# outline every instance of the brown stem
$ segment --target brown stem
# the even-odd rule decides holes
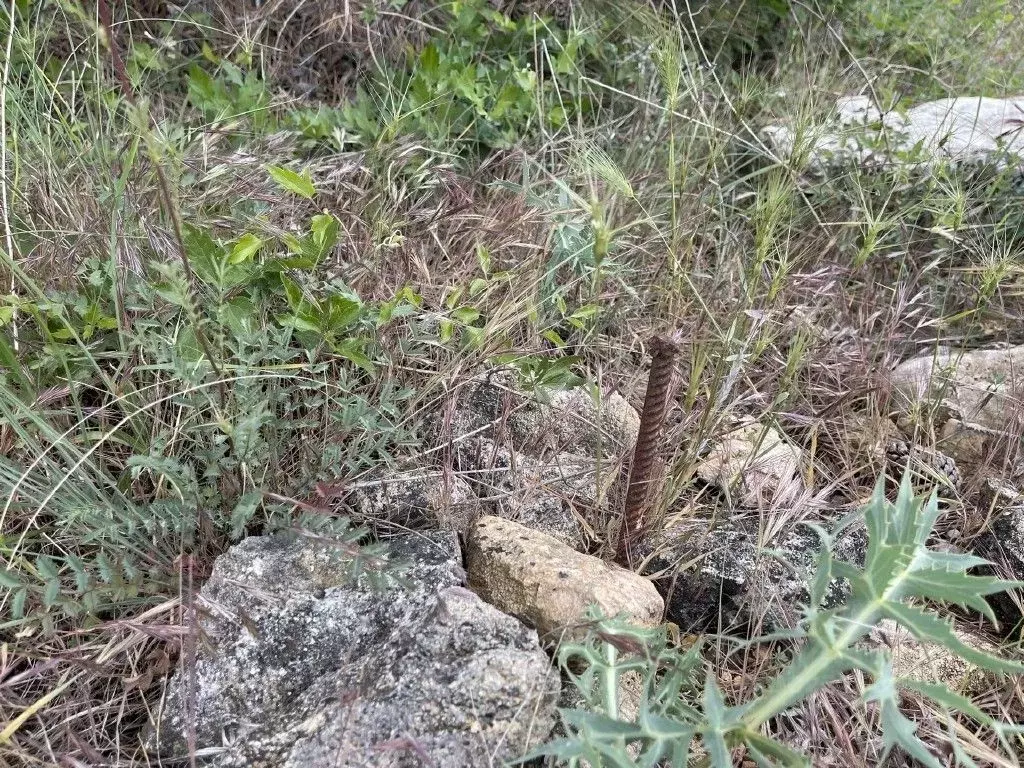
[[[648,505],[648,495],[654,469],[660,449],[660,439],[667,412],[674,365],[679,352],[679,346],[675,341],[656,336],[651,343],[652,360],[637,440],[631,465],[623,518],[619,536],[616,560],[627,567],[632,565],[632,551],[639,542],[644,531],[645,515]]]

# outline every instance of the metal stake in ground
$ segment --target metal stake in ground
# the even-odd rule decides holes
[[[631,566],[632,551],[639,542],[644,529],[645,519],[648,503],[648,496],[654,468],[660,451],[660,439],[667,412],[674,365],[679,352],[679,346],[675,341],[656,336],[650,343],[652,360],[637,440],[631,465],[623,518],[619,536],[616,559],[623,565]]]

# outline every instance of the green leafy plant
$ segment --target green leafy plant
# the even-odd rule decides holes
[[[203,49],[208,65],[213,72],[198,63],[193,63],[188,70],[188,94],[190,103],[211,123],[222,126],[240,123],[247,123],[261,133],[271,128],[275,119],[271,107],[270,92],[266,83],[255,70],[215,55],[206,44]]]
[[[988,563],[975,556],[936,551],[927,544],[939,511],[935,493],[927,500],[913,497],[909,476],[905,476],[894,504],[886,500],[881,481],[864,513],[869,540],[864,567],[833,558],[834,535],[856,521],[852,515],[831,534],[815,526],[822,543],[802,623],[793,631],[760,640],[787,640],[798,644],[785,668],[750,701],[728,706],[713,676],[705,673],[698,647],[678,650],[663,630],[638,630],[613,621],[600,620],[585,642],[565,644],[559,651],[559,662],[585,699],[588,709],[562,712],[567,737],[544,746],[538,754],[554,756],[572,765],[611,766],[689,765],[690,743],[700,742],[712,767],[723,768],[733,765],[729,750],[741,746],[762,766],[810,765],[804,757],[762,732],[763,725],[838,678],[856,671],[870,678],[862,699],[879,705],[885,753],[898,746],[923,765],[939,768],[940,763],[916,734],[916,725],[900,711],[899,692],[912,691],[993,731],[1008,755],[1017,754],[1024,728],[996,720],[964,696],[939,683],[895,677],[889,653],[863,644],[874,625],[886,618],[898,622],[922,642],[939,644],[973,665],[995,673],[1021,674],[1024,663],[999,658],[965,644],[932,605],[955,605],[995,619],[986,597],[1022,584],[967,572]],[[617,718],[620,680],[628,673],[641,677],[639,711],[634,721]],[[837,578],[849,583],[850,597],[842,606],[824,608],[829,585]],[[973,765],[962,751],[953,749],[959,764]],[[955,731],[950,729],[951,743],[957,744]],[[628,746],[638,749],[635,757],[629,754]]]
[[[550,19],[526,13],[515,18],[491,7],[485,0],[458,0],[445,6],[439,24],[445,30],[409,57],[406,67],[385,66],[374,80],[363,84],[355,100],[341,109],[339,118],[351,141],[364,145],[393,140],[399,133],[421,136],[440,146],[456,145],[471,154],[477,151],[510,147],[542,131],[557,131],[572,124],[574,117],[594,111],[596,98],[582,86],[581,77],[586,70],[600,67],[610,82],[621,83],[631,68],[616,59],[614,47],[595,25],[585,29],[562,30]],[[325,123],[331,119],[323,110],[298,118],[310,136],[327,136],[331,131]],[[606,60],[615,66],[603,67]]]
[[[311,511],[293,500],[308,494],[317,482],[330,481],[388,458],[391,447],[413,439],[402,423],[400,404],[412,394],[397,384],[375,381],[374,346],[378,324],[403,316],[418,297],[406,289],[380,309],[366,305],[347,286],[321,276],[317,268],[338,242],[338,219],[319,213],[304,233],[273,236],[249,232],[225,241],[203,227],[184,225],[182,238],[191,280],[179,263],[152,262],[144,275],[130,273],[115,281],[107,262],[85,261],[80,288],[57,291],[29,290],[7,297],[1,317],[17,337],[0,336],[0,415],[5,425],[6,455],[0,458],[0,531],[1,627],[36,622],[49,631],[70,617],[108,614],[129,602],[164,593],[176,579],[175,553],[209,546],[222,547],[247,533],[283,529],[315,530],[351,544],[364,536],[340,517]],[[290,192],[308,197],[316,193],[308,177],[282,168],[273,176]]]

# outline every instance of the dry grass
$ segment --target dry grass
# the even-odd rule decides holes
[[[868,495],[883,458],[850,439],[855,425],[881,430],[891,413],[886,373],[895,363],[944,339],[1010,338],[1023,310],[1017,240],[996,231],[979,189],[969,193],[967,210],[952,239],[935,237],[930,223],[958,197],[940,187],[922,201],[896,179],[857,176],[822,183],[808,181],[795,166],[767,157],[750,127],[785,109],[785,116],[820,115],[834,94],[862,89],[864,68],[828,39],[796,41],[771,67],[737,78],[727,70],[685,66],[674,116],[660,107],[665,85],[655,76],[594,122],[491,157],[477,168],[412,136],[356,152],[309,154],[292,134],[245,137],[243,128],[202,125],[177,94],[154,94],[151,116],[182,214],[227,237],[254,230],[268,235],[299,231],[311,215],[326,210],[339,219],[343,236],[322,269],[371,301],[386,301],[410,283],[421,297],[425,328],[450,315],[444,299],[483,276],[479,253],[490,254],[490,272],[507,272],[473,298],[487,340],[475,349],[440,343],[410,344],[418,331],[400,323],[381,329],[383,377],[416,389],[398,423],[414,428],[495,354],[511,349],[526,354],[553,351],[541,333],[556,324],[550,306],[538,306],[553,281],[570,307],[596,303],[605,311],[597,324],[568,336],[569,348],[604,388],[642,393],[645,341],[654,333],[677,329],[686,341],[670,430],[661,513],[667,518],[735,515],[728,502],[690,483],[696,461],[744,414],[775,424],[813,459],[813,489],[789,506],[759,511],[765,531],[782,531],[805,520],[820,520]],[[5,169],[15,264],[38,287],[81,285],[83,265],[91,258],[142,274],[149,260],[172,262],[177,244],[160,209],[152,162],[132,149],[133,127],[121,112],[98,110],[92,97],[109,91],[103,48],[81,32],[70,39],[68,66],[56,78],[3,85],[20,98],[6,120],[17,127],[18,158]],[[182,618],[192,583],[93,626],[60,625],[49,636],[37,625],[0,629],[0,724],[0,763],[7,765],[145,765],[138,736],[191,629]],[[350,0],[235,3],[223,1],[209,7],[219,53],[247,52],[281,89],[273,108],[286,111],[295,99],[344,100],[375,57],[398,60],[438,24],[435,4],[414,2],[366,21],[367,3]],[[874,765],[879,751],[876,714],[853,705],[864,682],[848,679],[773,724],[780,736],[824,765]],[[969,536],[985,525],[987,512],[978,509],[983,477],[1016,478],[1018,467],[1005,452],[993,452],[949,504],[944,524]],[[597,271],[568,257],[554,266],[556,228],[566,220],[586,226],[594,219],[611,232],[609,258]],[[272,491],[289,495],[287,479],[310,466],[306,451],[326,447],[338,436],[321,422],[283,452]],[[739,700],[773,667],[770,655],[719,659]],[[266,176],[267,163],[308,169],[318,190],[312,202],[284,194]],[[147,421],[152,434],[173,443],[188,440],[180,410],[169,407]],[[195,551],[160,553],[163,558],[204,568],[225,540],[201,541]],[[597,551],[614,550],[615,510],[587,521]],[[1019,684],[992,691],[985,706],[1021,719]],[[991,746],[960,723],[965,748],[982,764],[997,765]],[[167,488],[138,478],[129,491],[150,502]],[[924,710],[918,719],[941,745],[944,720]],[[8,459],[25,461],[25,447],[9,436],[0,442]],[[61,431],[76,421],[72,412],[41,412]],[[808,94],[797,108],[772,94],[777,87]],[[175,391],[176,381],[165,377],[149,396],[154,402]],[[147,360],[111,361],[110,367],[126,377]],[[112,447],[103,461],[122,472],[126,454]],[[366,401],[377,402],[382,383],[359,384]],[[882,235],[865,255],[865,234],[879,221]],[[261,214],[239,213],[239,200],[263,202]],[[76,134],[67,122],[79,110],[90,130]],[[132,6],[137,14],[157,20],[166,9]],[[139,41],[158,26],[132,26]],[[192,39],[195,28],[177,21],[182,38]],[[581,152],[595,143],[608,157]],[[93,73],[74,82],[75,68]],[[399,459],[419,453],[404,445]],[[15,520],[5,538],[21,531]]]

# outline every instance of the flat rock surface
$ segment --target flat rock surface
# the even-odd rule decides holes
[[[897,366],[890,374],[893,390],[893,405],[908,419],[927,412],[933,420],[939,449],[970,468],[989,461],[1012,466],[1020,455],[1019,437],[1024,429],[1024,345],[1002,349],[984,349],[961,353],[945,348],[939,349],[933,354],[910,359]]]
[[[463,588],[457,538],[448,532],[393,538],[391,552],[412,566],[405,572],[406,586],[376,591],[365,585],[346,584],[336,548],[323,540],[253,537],[242,542],[218,559],[200,597],[208,643],[200,645],[194,670],[180,671],[172,682],[157,732],[149,741],[164,756],[187,757],[187,734],[192,731],[205,766],[284,766],[288,768],[417,766],[425,763],[450,768],[497,764],[522,754],[547,736],[554,724],[559,682],[533,631]]]
[[[550,536],[498,517],[484,516],[471,529],[466,555],[470,587],[490,603],[537,628],[543,638],[557,641],[565,631],[569,636],[585,620],[588,606],[597,606],[606,617],[619,616],[641,626],[655,626],[661,622],[663,602],[652,582],[638,575],[589,555],[579,553]]]
[[[1001,430],[1024,410],[1024,345],[1003,349],[992,349],[958,353],[948,349],[941,349],[935,354],[910,359],[896,367],[891,374],[892,384],[899,398],[897,404],[908,410],[931,401],[941,401],[949,410],[952,418],[988,429]]]

